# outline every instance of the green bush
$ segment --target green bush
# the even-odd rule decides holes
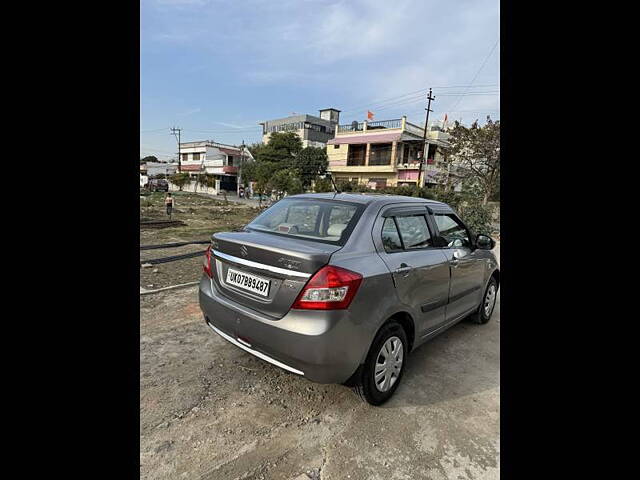
[[[470,229],[474,235],[481,233],[489,235],[493,232],[492,221],[492,207],[482,205],[481,199],[475,199],[470,202],[466,202],[459,207],[458,212],[465,223]]]
[[[177,173],[170,176],[169,179],[174,185],[178,186],[179,190],[182,191],[182,188],[190,182],[190,175],[187,173]]]
[[[318,193],[329,192],[333,192],[334,190],[333,185],[330,179],[328,178],[320,178],[315,181],[314,186],[314,192]]]
[[[215,176],[211,174],[200,174],[202,175],[198,175],[198,185],[204,188],[206,187],[215,188],[216,180]]]

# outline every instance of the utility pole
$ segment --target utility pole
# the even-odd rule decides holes
[[[428,152],[427,135],[427,130],[428,124],[429,114],[432,110],[430,109],[431,101],[436,99],[432,95],[432,89],[430,88],[427,98],[428,102],[426,110],[426,116],[424,129],[423,140],[423,153],[420,165],[419,178],[419,187],[422,187],[424,178],[423,171],[426,156]]]
[[[241,156],[240,165],[238,166],[237,185],[237,197],[240,198],[240,188],[242,179],[241,177],[242,171],[242,167],[244,163],[244,156],[245,146],[244,139],[242,140],[241,149]],[[244,193],[244,198],[246,198],[246,190]]]
[[[181,155],[180,151],[181,137],[181,130],[183,129],[174,127],[172,128],[171,129],[171,133],[176,137],[178,144],[178,173],[181,173]]]

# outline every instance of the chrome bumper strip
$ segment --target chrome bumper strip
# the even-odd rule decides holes
[[[261,359],[272,364],[291,372],[304,376],[304,372],[296,369],[276,360],[262,353],[252,349],[245,345],[241,343],[232,337],[224,333],[212,325],[211,323],[207,322],[207,325],[215,332],[223,338],[236,346]]]

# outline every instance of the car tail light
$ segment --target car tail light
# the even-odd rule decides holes
[[[203,264],[203,270],[206,275],[210,278],[213,278],[213,274],[211,262],[211,246],[208,246],[205,252],[205,254]]]
[[[354,297],[362,281],[362,275],[339,267],[327,265],[314,274],[305,286],[294,303],[291,308],[296,309],[327,310],[346,309],[349,305]]]

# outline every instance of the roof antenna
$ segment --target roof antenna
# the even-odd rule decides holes
[[[329,176],[329,178],[335,191],[334,198],[336,193],[337,194],[343,193],[338,189],[338,188],[335,182],[331,173],[328,173],[324,176]]]

